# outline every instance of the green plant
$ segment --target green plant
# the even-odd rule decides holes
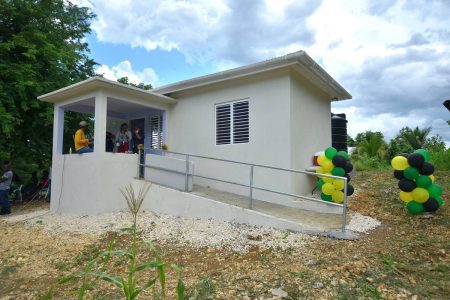
[[[156,285],[157,281],[160,286],[160,299],[166,299],[166,268],[173,270],[178,274],[178,281],[176,289],[178,299],[184,299],[184,285],[182,279],[182,270],[176,265],[164,262],[156,250],[150,242],[138,242],[137,217],[145,197],[150,189],[150,184],[141,185],[138,195],[136,195],[131,184],[121,191],[125,198],[130,212],[132,216],[132,226],[128,228],[123,228],[122,231],[131,233],[131,244],[128,250],[115,249],[116,245],[114,237],[110,243],[108,249],[89,261],[83,271],[73,273],[73,274],[60,280],[60,283],[65,283],[73,281],[82,282],[78,292],[78,299],[83,299],[88,289],[92,287],[93,280],[99,279],[107,282],[119,288],[126,300],[137,299],[140,293]],[[107,268],[113,258],[118,258],[124,260],[127,264],[126,277],[116,275],[107,274]],[[138,244],[143,244],[152,254],[155,260],[138,264],[137,260],[138,256]],[[139,277],[140,272],[147,269],[154,269],[156,273],[154,277],[144,280]]]

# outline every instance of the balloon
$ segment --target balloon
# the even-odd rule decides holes
[[[324,170],[324,171],[329,172],[331,172],[334,167],[334,166],[331,160],[329,160],[325,161],[322,165],[322,166]]]
[[[325,173],[326,172],[322,169],[324,168],[320,166],[316,169],[316,173],[321,174]]]
[[[400,170],[400,171],[404,170],[409,166],[407,158],[406,158],[403,156],[395,156],[391,161],[391,166],[396,170]]]
[[[423,188],[417,187],[411,193],[414,200],[419,203],[423,203],[427,201],[428,200],[430,196],[428,190],[427,190]]]
[[[331,160],[337,153],[337,151],[334,147],[330,147],[325,150],[325,156],[329,159]]]
[[[402,201],[406,203],[407,203],[413,200],[412,194],[408,192],[401,191],[399,196]]]
[[[354,187],[352,185],[348,184],[347,187],[347,196],[351,196],[354,192]]]
[[[440,206],[444,205],[443,204],[443,199],[441,197],[437,197],[435,198],[439,205]]]
[[[433,183],[431,178],[428,176],[424,175],[420,175],[416,180],[416,185],[419,187],[424,188],[426,189],[430,187],[432,183]]]
[[[337,154],[342,156],[347,159],[349,159],[349,156],[347,152],[343,151],[338,151]]]
[[[347,162],[344,168],[346,173],[348,173],[352,172],[353,168],[353,165],[349,162]]]
[[[350,182],[351,178],[350,175],[346,174],[345,173],[345,177],[347,177],[347,182]]]
[[[345,174],[345,170],[344,169],[339,167],[335,167],[332,171],[332,174],[336,176],[341,176],[342,178]]]
[[[322,180],[326,183],[333,183],[334,179],[333,178],[325,177],[321,177]],[[330,173],[325,173],[323,174],[332,175],[331,173]]]
[[[316,185],[319,190],[320,190],[325,182],[321,179],[318,180]]]
[[[427,176],[431,179],[432,183],[436,182],[435,181],[435,177],[436,176],[432,175]]]
[[[332,195],[335,190],[334,185],[330,183],[325,183],[322,187],[322,193],[324,193],[326,195]]]
[[[442,188],[438,185],[433,183],[428,189],[428,192],[431,198],[436,198],[442,195]]]
[[[347,162],[345,157],[338,154],[333,157],[332,161],[335,166],[338,167],[344,168]]]
[[[435,212],[439,207],[440,206],[437,200],[433,198],[429,198],[423,205],[424,209],[424,211],[429,212]]]
[[[420,174],[425,175],[432,175],[434,171],[434,167],[431,163],[425,162],[421,168],[419,169],[420,173]]]
[[[340,203],[342,203],[344,199],[344,195],[342,191],[336,191],[332,194],[332,198],[333,202]]]
[[[416,179],[419,175],[419,170],[417,168],[413,167],[407,167],[403,172],[403,176],[408,179],[412,180]]]
[[[344,180],[342,179],[335,179],[333,182],[333,184],[336,190],[340,191],[344,189]]]
[[[324,162],[328,160],[325,155],[326,154],[320,154],[317,159],[318,164],[321,166],[322,166]]]
[[[407,203],[407,207],[408,211],[412,214],[419,214],[423,213],[424,209],[422,204],[415,201],[411,201]]]
[[[418,149],[413,152],[416,153],[417,153],[423,156],[424,157],[424,161],[427,162],[429,161],[430,157],[430,155],[428,151],[424,149]]]
[[[414,181],[406,179],[401,179],[398,184],[400,190],[407,192],[409,192],[413,191],[416,187],[416,183]]]
[[[403,179],[404,178],[403,173],[403,171],[395,170],[394,171],[394,177],[398,179],[399,180]]]
[[[417,168],[421,168],[423,165],[425,161],[424,156],[418,153],[414,153],[409,155],[408,160],[409,165]]]
[[[321,193],[321,199],[325,201],[330,201],[332,200],[332,196],[331,195],[327,195],[323,193]]]

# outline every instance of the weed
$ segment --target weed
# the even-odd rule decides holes
[[[187,295],[187,299],[214,299],[216,291],[215,286],[211,279],[209,277],[203,276],[201,277],[200,277],[198,282],[195,286],[193,290]]]
[[[7,277],[17,272],[18,266],[17,264],[13,265],[8,265],[4,266],[1,270],[0,275],[2,278]]]

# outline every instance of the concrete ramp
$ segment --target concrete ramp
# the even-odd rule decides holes
[[[248,202],[248,198],[241,196],[205,188],[196,187],[192,193],[188,193],[165,187],[153,183],[152,186],[143,205],[143,209],[151,211],[189,218],[212,219],[229,222],[245,224],[255,226],[284,229],[312,234],[326,234],[332,229],[341,228],[341,215],[334,214],[313,212],[262,201],[254,200],[252,209],[245,208]],[[144,181],[135,179],[134,184],[137,190]],[[247,198],[247,202],[243,201]]]

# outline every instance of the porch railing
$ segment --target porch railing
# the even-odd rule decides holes
[[[143,148],[140,153],[140,160],[138,164],[138,174],[139,178],[143,178],[143,167],[147,168],[161,170],[179,174],[185,175],[185,192],[188,192],[189,180],[189,176],[216,181],[248,188],[249,205],[249,209],[253,209],[253,191],[257,190],[276,194],[318,202],[333,206],[342,207],[342,232],[345,232],[346,228],[347,208],[348,201],[347,188],[348,178],[324,174],[293,169],[276,167],[272,166],[264,165],[211,157],[178,152],[160,150],[166,154],[171,154],[183,156],[185,159],[186,164],[185,171],[183,172],[161,167],[152,166],[145,163],[144,152],[143,150],[154,150],[149,148]],[[255,168],[259,168],[275,170],[318,177],[323,177],[344,180],[344,198],[342,204],[290,193],[257,186],[254,185],[254,172]],[[249,173],[248,184],[225,180],[208,176],[198,175],[189,172],[189,164],[191,158],[198,158],[229,163],[246,166],[249,166]]]

